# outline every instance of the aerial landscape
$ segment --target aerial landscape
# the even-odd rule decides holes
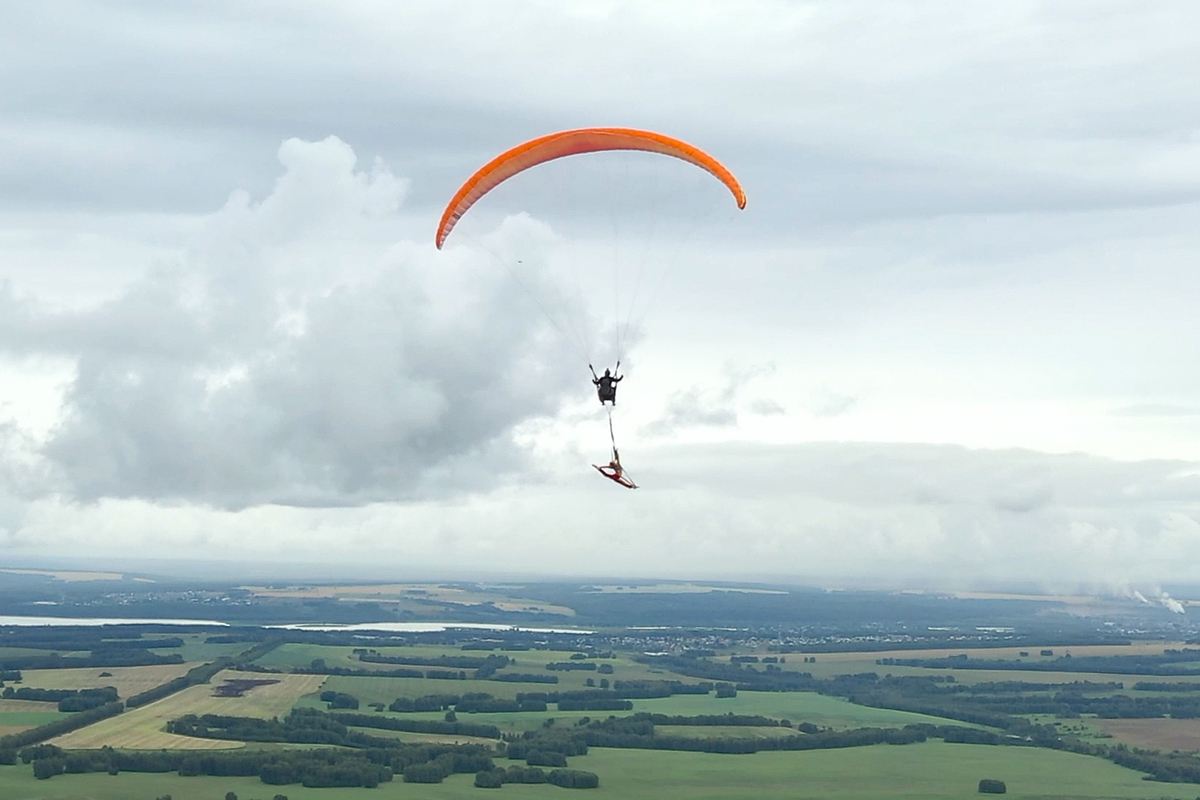
[[[5,797],[276,797],[469,796],[489,787],[520,797],[577,788],[613,797],[962,797],[997,785],[1020,797],[1188,797],[1200,778],[1200,669],[1200,627],[1172,608],[1124,597],[819,590],[773,585],[671,581],[604,583],[378,583],[231,585],[160,576],[9,568],[0,598],[4,666],[0,710],[0,789]],[[52,610],[56,619],[21,615]]]
[[[996,795],[1043,800],[1200,799],[1200,52],[1196,3],[716,0],[453,0],[164,3],[50,0],[0,7],[0,800],[323,800],[588,797],[621,800],[947,800]]]

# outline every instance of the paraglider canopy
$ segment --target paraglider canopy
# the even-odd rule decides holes
[[[456,192],[444,210],[436,232],[435,245],[440,250],[459,221],[475,203],[509,179],[540,164],[569,156],[608,151],[635,151],[668,156],[699,167],[722,183],[733,196],[738,210],[746,207],[746,195],[739,183],[727,168],[707,153],[683,141],[655,132],[628,128],[602,127],[561,131],[527,141],[498,155],[475,172]],[[638,488],[621,464],[614,433],[612,415],[616,402],[616,384],[625,377],[619,374],[622,345],[633,317],[633,307],[642,283],[638,268],[624,270],[636,274],[628,313],[622,315],[620,307],[621,291],[617,276],[621,271],[617,227],[613,224],[614,252],[610,271],[613,279],[613,329],[617,368],[612,375],[606,368],[603,379],[592,372],[600,403],[607,409],[612,457],[607,465],[592,464],[598,472],[622,487],[633,489]],[[587,359],[591,368],[585,325],[571,324],[572,314],[567,314],[562,325],[530,291],[537,306],[563,337]],[[521,259],[507,259],[485,247],[529,291],[514,267],[522,263]],[[608,191],[613,198],[628,199],[635,194],[628,191]],[[683,169],[703,182],[708,180],[703,174]],[[640,252],[644,260],[649,248],[623,248]],[[562,203],[557,208],[573,208],[571,203]],[[581,272],[575,262],[577,279]]]
[[[555,133],[533,139],[508,150],[486,164],[467,180],[453,197],[443,213],[435,238],[436,248],[441,249],[447,237],[460,218],[482,197],[505,180],[536,165],[567,156],[601,151],[626,150],[658,153],[683,160],[708,171],[731,191],[739,209],[746,206],[746,196],[739,183],[729,170],[707,153],[683,141],[655,132],[624,128],[584,128]]]

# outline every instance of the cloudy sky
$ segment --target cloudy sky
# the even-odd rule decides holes
[[[389,565],[405,575],[503,572],[680,577],[774,576],[821,584],[876,583],[965,587],[1009,581],[1151,587],[1165,581],[1200,581],[1200,369],[1200,6],[1190,2],[741,2],[305,2],[7,4],[0,17],[0,546],[9,557],[124,556]],[[717,182],[684,164],[617,154],[547,164],[482,202],[438,252],[432,235],[443,206],[461,182],[492,156],[534,135],[593,124],[651,128],[688,140],[720,158],[741,180],[750,202],[739,214]],[[627,373],[613,423],[636,493],[603,481],[588,464],[608,460],[608,423],[591,390],[586,360],[615,360],[618,330]]]

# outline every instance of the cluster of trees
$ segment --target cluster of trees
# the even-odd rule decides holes
[[[385,656],[372,651],[365,651],[359,650],[358,655],[360,662],[453,668],[453,669],[476,669],[489,668],[500,669],[507,666],[512,662],[509,657],[501,655],[490,655],[485,657],[444,655],[433,657],[425,657],[405,655],[395,656]]]
[[[365,714],[338,713],[331,716],[336,720],[350,726],[406,732],[467,736],[496,739],[500,738],[500,730],[496,725],[450,720],[409,720]]]
[[[417,712],[440,711],[445,710],[457,704],[461,698],[457,695],[432,694],[413,698],[397,698],[388,707],[391,712]]]
[[[14,699],[57,703],[59,712],[80,712],[89,710],[118,700],[118,693],[114,687],[92,688],[79,690],[69,689],[46,689],[23,687],[17,689],[6,687],[1,696],[6,699]]]
[[[563,788],[576,788],[580,789],[599,788],[599,779],[597,775],[591,772],[571,769],[554,769],[547,776],[547,782]]]
[[[911,725],[901,729],[889,728],[862,728],[843,731],[821,731],[809,735],[762,738],[743,738],[735,737],[701,738],[674,736],[626,734],[589,728],[584,730],[585,741],[592,746],[617,747],[731,754],[748,754],[763,751],[790,751],[845,748],[882,744],[901,745],[926,741],[928,735]]]
[[[1134,684],[1133,689],[1138,691],[1161,692],[1200,692],[1200,682],[1145,682],[1139,681]],[[1119,684],[1117,688],[1121,688]]]
[[[494,698],[490,693],[464,693],[455,705],[455,709],[458,713],[497,712],[503,713],[522,712],[543,712],[547,710],[547,705],[545,701],[527,698],[515,699]]]
[[[141,648],[92,650],[87,656],[63,656],[57,653],[50,653],[46,655],[10,656],[5,658],[1,666],[6,670],[37,669],[90,668],[159,665],[183,663],[183,657],[178,653],[162,655]]]
[[[714,686],[713,682],[704,682],[689,684],[675,680],[663,680],[659,681],[651,680],[615,680],[612,687],[614,695],[620,697],[628,699],[646,699],[667,697],[678,694],[699,695],[707,694],[713,690]]]
[[[567,662],[553,662],[546,664],[546,669],[550,671],[597,671],[597,664],[589,661],[569,661]]]
[[[360,705],[358,698],[347,693],[325,690],[319,695],[319,699],[327,704],[328,709],[358,709]]]
[[[593,708],[573,705],[578,702],[611,702],[634,699],[664,698],[677,694],[707,694],[715,687],[712,683],[687,684],[677,681],[618,681],[614,682],[613,688],[590,689],[548,692],[521,692],[515,696],[518,703],[533,701],[545,703],[558,703],[560,710],[569,710],[561,704],[565,701],[571,704],[571,710],[622,710],[628,707],[614,705],[611,709],[597,705]],[[605,685],[603,679],[601,685]]]
[[[144,638],[146,633],[153,633],[166,629],[151,625],[147,626],[123,626],[119,629],[98,626],[14,627],[5,630],[0,641],[0,646],[61,652],[131,648],[141,649],[177,648],[183,646],[183,640],[177,636],[161,636],[157,638]]]
[[[953,675],[945,676],[929,676],[915,679],[924,681],[930,686],[929,691],[935,693],[1009,694],[1014,693],[1064,691],[1102,693],[1122,690],[1125,685],[1121,682],[1108,682],[1076,681],[1060,683],[1043,683],[1019,681],[1006,681],[984,682],[973,684],[957,684]],[[903,680],[899,678],[884,678],[895,681]],[[904,678],[904,680],[914,680],[914,678]],[[937,684],[949,684],[944,687]]]
[[[552,726],[534,731],[526,731],[521,738],[507,743],[506,754],[510,760],[525,760],[529,766],[565,766],[567,757],[588,754],[588,743],[578,730],[556,728]],[[556,763],[547,763],[548,759]]]
[[[507,770],[499,769],[487,770],[476,773],[474,785],[480,788],[500,788],[506,783],[529,784],[540,784],[547,783],[566,788],[598,788],[600,779],[595,773],[571,769],[555,769],[547,773],[539,767],[527,767],[511,766]]]
[[[342,676],[377,677],[412,678],[433,678],[447,680],[465,680],[469,677],[465,670],[453,670],[431,669],[424,671],[407,667],[401,667],[389,670],[376,670],[339,667],[329,667],[323,658],[313,659],[308,668],[298,667],[292,671],[303,674],[318,674]]]
[[[524,673],[502,673],[489,678],[490,680],[508,682],[532,683],[543,684],[557,684],[559,681],[559,677],[555,675],[544,675]],[[611,665],[600,665],[602,667]]]

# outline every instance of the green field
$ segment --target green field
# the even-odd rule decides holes
[[[164,654],[173,653],[179,653],[186,662],[210,662],[222,656],[231,656],[244,651],[250,647],[252,643],[241,642],[233,643],[205,643],[208,634],[189,634],[179,637],[184,640],[184,644],[178,648],[156,651]]]
[[[578,796],[619,800],[655,800],[686,797],[690,800],[889,800],[895,798],[962,800],[975,797],[979,778],[1004,779],[1011,798],[1169,798],[1180,800],[1200,795],[1200,786],[1144,782],[1139,774],[1097,759],[1049,750],[930,743],[904,746],[879,746],[842,750],[726,756],[665,752],[595,749],[587,756],[571,758],[571,767],[597,772],[602,786]],[[244,800],[283,794],[291,800],[386,800],[393,798],[464,800],[493,796],[473,787],[471,775],[452,776],[440,785],[405,784],[397,780],[374,789],[308,789],[298,786],[268,786],[253,778],[180,777],[174,774],[66,775],[38,782],[27,765],[0,768],[0,797],[10,800],[148,800],[169,793],[174,800],[215,800],[231,790]],[[508,785],[493,794],[509,800],[577,797],[575,793],[552,786]]]

